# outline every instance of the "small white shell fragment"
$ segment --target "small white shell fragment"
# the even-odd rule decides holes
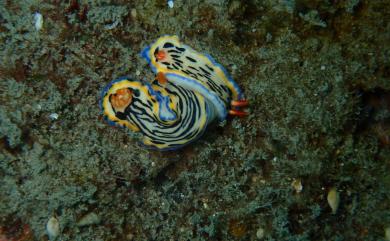
[[[43,17],[41,13],[37,12],[34,15],[34,20],[35,24],[34,22],[35,28],[38,32],[39,31],[42,29],[43,25]]]
[[[56,113],[52,113],[49,115],[49,119],[52,120],[57,120],[59,116],[60,115]]]
[[[293,180],[291,184],[294,189],[296,193],[301,193],[303,189],[303,187],[302,183],[300,179],[293,179]]]
[[[169,8],[173,8],[174,6],[174,1],[172,0],[168,0],[167,3]]]
[[[137,17],[137,11],[134,7],[132,10],[131,8],[131,17],[134,19],[138,18]]]
[[[116,19],[114,22],[110,24],[106,24],[104,27],[105,30],[111,30],[117,27],[119,23],[118,19],[117,21]]]
[[[386,227],[385,230],[385,239],[386,241],[390,241],[390,226],[388,227]]]
[[[328,203],[332,210],[332,214],[336,214],[337,210],[339,206],[340,201],[340,197],[339,193],[336,188],[334,188],[334,187],[330,189],[328,193],[327,198]]]
[[[133,240],[134,236],[134,234],[130,233],[126,235],[127,240]]]
[[[264,238],[265,231],[264,228],[261,227],[257,229],[256,234],[257,239],[259,239],[259,240]]]
[[[58,219],[54,217],[51,217],[48,221],[46,225],[46,230],[50,240],[53,240],[59,235],[60,231],[60,227]]]
[[[100,218],[96,213],[92,212],[90,213],[89,213],[84,216],[77,222],[77,226],[84,226],[96,224],[100,223]]]

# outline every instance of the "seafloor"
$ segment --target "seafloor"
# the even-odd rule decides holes
[[[389,240],[390,233],[390,2],[365,0],[329,1],[305,0],[243,0],[175,1],[171,9],[165,0],[112,1],[108,0],[32,1],[0,0],[0,240],[164,240]],[[151,151],[141,148],[127,130],[109,127],[104,121],[98,104],[102,87],[119,76],[129,75],[137,79],[150,80],[154,77],[147,63],[138,55],[141,49],[164,34],[177,34],[185,44],[211,55],[226,68],[243,89],[250,103],[250,115],[246,118],[229,119],[224,126],[212,126],[202,139],[181,150],[166,152]],[[51,229],[52,237],[47,236],[46,225],[51,216],[59,221],[59,230]],[[37,31],[34,21],[36,11],[43,15],[43,28]],[[329,191],[333,192],[333,199],[339,198],[339,205],[332,210],[327,201]]]

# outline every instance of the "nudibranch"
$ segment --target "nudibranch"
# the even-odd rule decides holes
[[[245,111],[239,110],[248,104],[238,86],[228,74],[225,69],[210,56],[199,53],[187,46],[180,43],[176,36],[163,36],[154,43],[143,50],[141,54],[149,63],[156,76],[155,80],[151,84],[124,77],[115,80],[108,84],[102,92],[101,105],[105,119],[113,125],[129,128],[133,131],[142,133],[143,137],[142,141],[145,146],[161,150],[173,150],[189,144],[199,138],[204,132],[208,125],[216,119],[225,120],[228,113],[234,115],[246,115]]]
[[[248,103],[243,97],[243,93],[235,81],[230,76],[224,68],[214,60],[211,56],[197,52],[190,47],[181,43],[177,36],[163,36],[142,51],[141,56],[145,58],[155,73],[163,73],[168,81],[200,93],[204,96],[212,103],[218,114],[219,119],[222,120],[226,119],[228,109],[233,108],[228,112],[233,115],[246,115],[246,113],[237,109],[240,107],[245,107]]]
[[[195,140],[201,136],[206,128],[215,118],[215,114],[212,107],[201,94],[184,88],[180,86],[168,83],[160,84],[158,80],[150,84],[132,80],[126,77],[123,77],[113,81],[104,89],[101,103],[105,118],[112,124],[123,127],[127,127],[136,132],[140,131],[143,135],[143,144],[147,146],[156,148],[162,150],[169,150],[176,149],[189,143]]]

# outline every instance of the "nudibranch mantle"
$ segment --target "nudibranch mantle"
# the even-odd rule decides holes
[[[169,150],[176,149],[198,139],[203,133],[208,125],[216,118],[213,109],[205,98],[199,93],[168,83],[162,86],[156,81],[151,84],[131,80],[128,78],[124,77],[113,81],[106,87],[103,93],[101,104],[105,118],[113,125],[127,127],[134,131],[143,133],[143,143],[146,147],[150,147],[162,150]],[[133,94],[131,102],[120,108],[116,108],[114,100],[122,90],[128,90]]]
[[[219,64],[209,55],[200,53],[188,46],[181,43],[177,36],[164,36],[159,38],[156,42],[147,47],[141,52],[141,56],[145,58],[155,73],[164,73],[168,79],[176,84],[181,85],[201,93],[214,104],[216,110],[221,121],[225,119],[227,115],[227,110],[230,106],[231,100],[239,100],[243,99],[243,94],[240,88],[223,67]]]
[[[243,93],[224,68],[208,55],[199,53],[187,46],[180,43],[176,36],[163,36],[142,51],[141,55],[147,60],[156,76],[155,80],[149,83],[133,80],[127,77],[117,79],[108,84],[103,90],[100,103],[105,119],[112,125],[126,127],[135,132],[139,132],[143,134],[142,144],[147,147],[162,150],[171,150],[180,148],[198,139],[204,132],[209,124],[217,118],[221,121],[225,120],[228,113],[241,116],[248,114],[238,109],[249,104],[243,98]]]

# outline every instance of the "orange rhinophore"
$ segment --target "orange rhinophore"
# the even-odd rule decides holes
[[[160,72],[158,72],[156,76],[157,81],[161,84],[166,84],[168,81],[165,76],[164,73]]]
[[[249,113],[245,111],[235,110],[229,110],[229,114],[233,116],[237,116],[241,117],[249,115],[247,114]]]
[[[157,52],[155,57],[160,61],[164,59],[166,56],[166,55],[165,51],[161,50]]]
[[[232,109],[230,111],[229,109],[229,114],[233,116],[238,116],[240,117],[247,116],[249,113],[245,111],[239,109],[242,108],[246,108],[249,104],[249,103],[246,99],[242,99],[240,100],[235,100],[231,101],[231,105]]]
[[[243,99],[241,100],[235,100],[231,101],[231,105],[234,107],[245,107],[249,105],[249,102],[247,100]]]
[[[124,89],[118,89],[115,94],[111,96],[111,101],[113,108],[117,109],[115,110],[120,110],[125,108],[131,103],[132,99],[132,92],[131,90],[127,88],[122,88]]]

